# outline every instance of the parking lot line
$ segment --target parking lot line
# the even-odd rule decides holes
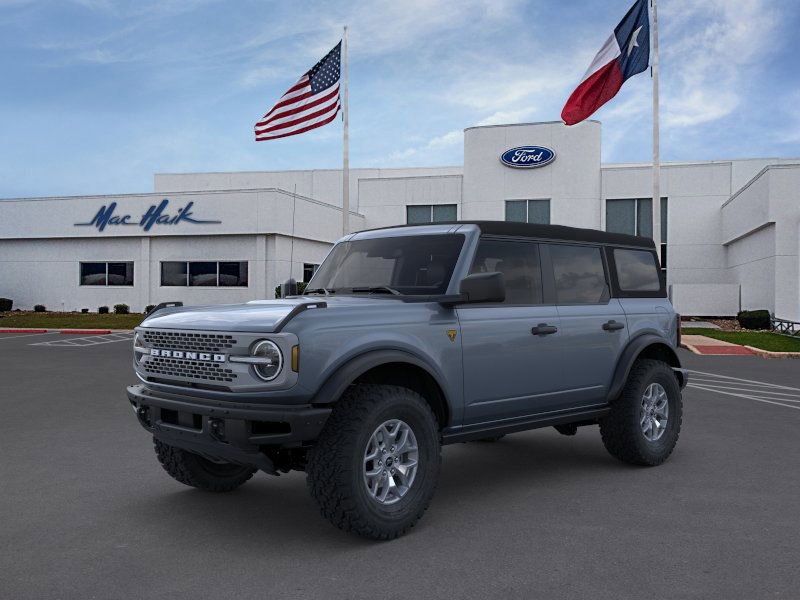
[[[700,375],[704,375],[709,377],[698,377],[699,380],[716,380],[720,379],[725,380],[731,380],[743,384],[753,384],[759,386],[778,388],[791,390],[794,391],[800,391],[800,388],[792,387],[754,380],[740,378],[713,373],[690,370],[690,373]],[[690,379],[692,382],[695,378]]]
[[[692,382],[693,384],[700,385],[707,387],[712,387],[716,389],[724,389],[750,393],[764,394],[782,396],[788,396],[788,398],[775,398],[778,399],[796,402],[800,402],[800,392],[775,391],[766,389],[750,389],[733,386],[718,385],[699,382]],[[791,398],[795,398],[798,400],[791,400]]]
[[[796,406],[762,398],[751,395],[735,393],[711,387],[707,387],[695,384],[689,384],[688,387],[706,391],[715,392],[719,394],[727,395],[769,404],[781,406],[798,410],[800,410],[800,406]]]
[[[758,402],[800,410],[800,388],[792,387],[712,373],[696,371],[689,371],[694,375],[700,376],[690,378],[688,387],[696,389],[751,400]]]
[[[98,335],[76,338],[64,339],[63,336],[59,339],[52,341],[37,342],[29,345],[34,346],[69,347],[84,347],[119,342],[129,342],[133,337],[133,332],[128,332],[124,333],[114,333],[106,335]]]

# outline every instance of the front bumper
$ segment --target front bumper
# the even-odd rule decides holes
[[[270,473],[275,473],[274,465],[264,451],[264,447],[275,449],[301,447],[317,438],[331,412],[331,408],[317,408],[310,405],[288,406],[217,401],[151,390],[140,384],[127,387],[127,394],[141,425],[162,442],[213,459],[253,466]]]

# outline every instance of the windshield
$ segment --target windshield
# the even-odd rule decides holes
[[[344,242],[337,245],[319,268],[306,289],[306,294],[343,293],[376,293],[414,295],[440,295],[445,294],[465,239],[463,235],[441,234],[433,235],[386,237]]]

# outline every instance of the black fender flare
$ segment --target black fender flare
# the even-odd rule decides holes
[[[618,397],[624,387],[633,364],[646,349],[657,345],[659,351],[668,358],[668,362],[675,370],[682,388],[684,383],[681,379],[682,375],[680,371],[681,363],[674,349],[669,343],[665,342],[664,338],[652,333],[644,333],[629,341],[617,364],[607,398],[609,403]]]
[[[407,351],[396,349],[382,349],[369,351],[355,356],[338,367],[326,380],[312,397],[311,404],[316,405],[323,405],[330,404],[338,400],[347,388],[359,377],[373,368],[389,363],[405,363],[419,368],[426,372],[438,386],[441,391],[444,402],[449,407],[449,402],[440,379],[421,358]]]

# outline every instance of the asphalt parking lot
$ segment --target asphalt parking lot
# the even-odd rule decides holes
[[[136,422],[123,390],[133,380],[129,339],[104,337],[65,346],[66,336],[0,334],[0,487],[0,598],[383,598],[704,598],[800,598],[800,361],[739,357],[700,357],[681,351],[685,366],[697,372],[684,396],[684,425],[676,452],[664,466],[649,469],[633,468],[613,460],[604,450],[596,427],[581,429],[576,437],[564,437],[550,429],[512,435],[495,444],[461,444],[444,448],[441,482],[430,510],[410,535],[390,543],[374,543],[342,533],[320,518],[299,472],[278,478],[262,475],[228,496],[208,494],[181,486],[166,475],[156,461],[149,438]]]

